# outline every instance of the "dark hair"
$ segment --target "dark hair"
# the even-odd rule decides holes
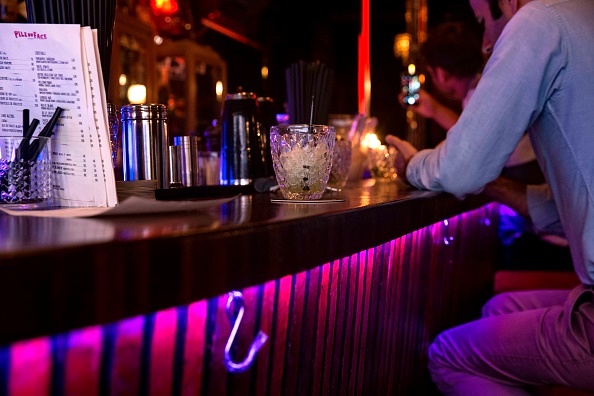
[[[435,27],[430,31],[427,40],[421,45],[420,52],[426,64],[432,67],[440,67],[452,74],[458,77],[471,77],[480,72],[483,65],[483,56],[481,46],[481,42],[478,38],[476,32],[463,22],[446,22]]]
[[[502,12],[499,5],[499,0],[488,0],[490,11],[493,19],[495,20],[499,19],[502,15]]]

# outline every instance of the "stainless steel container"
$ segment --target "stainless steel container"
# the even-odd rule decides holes
[[[169,150],[170,140],[168,135],[167,118],[167,107],[162,104],[132,104],[121,107],[121,116],[124,181],[147,180],[158,180],[157,188],[170,188],[170,171]]]
[[[179,171],[181,176],[181,182],[185,187],[198,186],[202,184],[201,181],[199,169],[199,157],[198,136],[176,136],[173,138],[174,142],[174,146],[180,147],[180,154],[178,160]]]
[[[220,184],[225,185],[246,185],[258,178],[266,175],[266,143],[261,133],[257,99],[255,93],[242,92],[227,95],[223,109],[221,133],[221,163]]]

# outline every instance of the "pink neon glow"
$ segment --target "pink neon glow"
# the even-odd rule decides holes
[[[386,283],[387,287],[395,283],[400,270],[416,260],[416,255],[423,253],[428,235],[433,244],[456,244],[455,235],[451,235],[460,224],[482,218],[484,211],[463,214],[416,231],[381,245],[297,274],[291,275],[243,290],[247,308],[256,306],[259,298],[263,299],[259,320],[260,329],[270,335],[273,328],[283,335],[294,320],[304,320],[289,315],[293,289],[304,294],[307,278],[321,286],[315,303],[320,334],[331,334],[336,330],[332,321],[326,322],[326,318],[335,316],[337,304],[344,304],[337,292],[337,283],[346,270],[359,271],[357,293],[348,297],[360,301],[370,301],[372,277],[376,261],[386,262],[381,255],[389,255]],[[52,371],[51,345],[48,336],[16,343],[10,346],[9,391],[10,396],[26,396],[49,395]],[[67,333],[68,344],[66,354],[64,386],[69,394],[97,395],[99,388],[100,361],[102,354],[102,326],[95,326]],[[110,392],[116,394],[138,394],[141,371],[141,356],[146,316],[138,316],[118,322],[111,377]],[[209,300],[203,300],[188,305],[187,329],[185,342],[182,389],[189,394],[200,394],[205,354],[208,349],[222,350],[227,339],[213,339],[214,345],[206,345],[205,333],[208,317]],[[151,394],[169,394],[172,387],[176,333],[178,324],[177,308],[173,308],[155,313],[149,377]],[[282,370],[287,340],[278,336],[262,347],[262,358],[257,360],[260,370]],[[225,295],[216,298],[216,322],[221,334],[227,334],[231,327],[225,311]],[[253,338],[255,325],[253,311],[240,327],[239,335],[249,341]],[[371,307],[365,305],[353,331],[365,331],[365,320]],[[316,353],[322,353],[326,337],[318,337]],[[318,366],[325,360],[314,355],[313,360]],[[220,366],[223,371],[222,356],[211,356],[211,360],[221,359]],[[312,373],[324,372],[323,368],[315,366]],[[280,394],[282,389],[269,389],[271,394]],[[243,359],[245,351],[238,349],[239,359]],[[489,228],[490,222],[481,221],[481,225]],[[274,348],[275,354],[271,357],[269,348]],[[410,255],[397,253],[408,251]],[[267,359],[282,359],[271,362]],[[352,350],[359,350],[356,344]]]
[[[42,337],[33,340],[15,343],[11,348],[11,362],[10,373],[9,394],[15,396],[33,396],[49,394],[51,367],[50,344],[48,337]]]
[[[370,14],[370,0],[362,0],[362,6],[361,33],[358,38],[358,93],[359,113],[369,116],[370,92],[370,28],[369,24]]]
[[[176,309],[169,309],[164,311],[159,312],[155,315],[154,332],[152,342],[151,355],[152,353],[150,372],[150,395],[160,395],[169,394],[172,387],[173,363],[174,354],[175,338],[177,323],[177,314]]]
[[[101,347],[101,328],[97,326],[71,332],[68,338],[69,347],[68,345],[65,369],[66,381],[65,388],[74,394],[84,394],[90,396],[96,396],[99,392],[99,379],[96,374],[100,369]]]
[[[143,340],[143,328],[145,319],[142,315],[122,321],[117,324],[117,332],[118,336],[115,345],[115,357],[113,365],[111,391],[112,394],[139,394],[139,386],[138,379],[140,376],[141,369],[140,365]]]

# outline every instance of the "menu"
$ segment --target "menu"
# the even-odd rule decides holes
[[[1,133],[10,136],[22,136],[23,124],[23,109],[29,109],[31,119],[40,119],[39,131],[47,124],[57,107],[64,109],[55,129],[52,139],[52,152],[54,183],[54,196],[59,206],[68,207],[111,207],[117,204],[115,178],[110,155],[106,97],[97,43],[97,31],[90,28],[74,24],[0,24],[0,123]]]

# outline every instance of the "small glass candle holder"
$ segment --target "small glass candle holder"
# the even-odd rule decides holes
[[[315,200],[321,198],[327,185],[332,165],[333,152],[335,147],[336,136],[334,127],[322,125],[290,124],[271,127],[271,151],[274,169],[281,192],[285,199],[298,200]]]
[[[395,147],[391,146],[380,145],[379,147],[368,149],[368,167],[373,178],[378,181],[392,181],[397,179],[397,173],[395,163],[398,152]]]

